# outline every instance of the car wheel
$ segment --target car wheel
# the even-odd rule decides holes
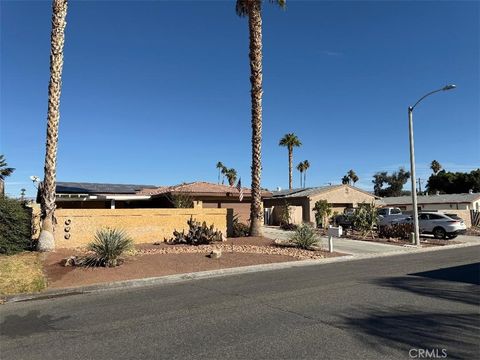
[[[445,239],[446,237],[446,232],[443,228],[439,227],[433,229],[433,234],[436,239]]]

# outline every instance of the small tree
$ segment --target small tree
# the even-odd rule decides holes
[[[193,198],[189,195],[184,193],[180,193],[167,197],[172,204],[173,204],[174,208],[192,208],[194,207]]]
[[[355,211],[353,215],[353,222],[354,228],[361,232],[364,238],[369,231],[372,235],[372,239],[374,236],[373,230],[377,224],[377,212],[374,203],[369,204],[367,203],[361,203]]]
[[[284,224],[290,224],[291,222],[291,208],[289,203],[285,200],[282,210],[281,217],[281,225]]]
[[[321,227],[322,226],[326,229],[327,223],[326,219],[332,214],[332,206],[325,200],[320,200],[315,203],[313,210],[315,213],[315,218],[317,227]]]

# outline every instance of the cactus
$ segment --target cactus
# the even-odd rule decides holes
[[[215,241],[222,241],[222,233],[219,231],[214,229],[214,225],[207,226],[206,222],[201,223],[197,221],[191,217],[187,222],[189,229],[186,234],[184,229],[180,232],[175,230],[173,233],[174,237],[169,240],[165,239],[165,242],[175,244],[202,245],[205,244],[209,244]]]

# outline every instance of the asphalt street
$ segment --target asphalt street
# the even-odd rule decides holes
[[[295,359],[402,359],[421,358],[418,354],[435,354],[437,358],[460,359],[480,359],[480,288],[479,274],[480,246],[470,247],[310,266],[192,281],[183,283],[126,290],[112,291],[0,305],[0,359]]]

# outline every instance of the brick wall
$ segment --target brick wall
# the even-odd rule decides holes
[[[227,234],[227,209],[193,209],[57,209],[55,213],[57,224],[55,228],[55,239],[57,248],[66,248],[81,247],[92,241],[96,230],[104,227],[119,228],[125,230],[133,239],[135,243],[151,243],[157,241],[161,241],[165,238],[171,238],[174,230],[188,229],[187,221],[192,217],[198,221],[205,221],[208,225],[212,224],[225,235]]]

